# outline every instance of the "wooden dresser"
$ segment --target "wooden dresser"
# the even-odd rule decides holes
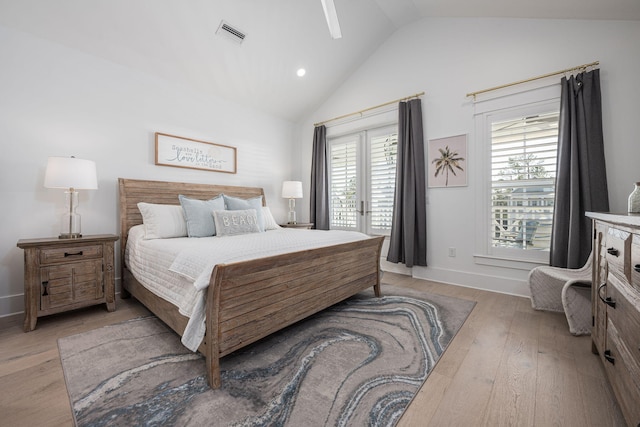
[[[594,221],[594,251],[592,299],[593,323],[592,335],[593,351],[599,354],[612,387],[628,425],[633,426],[640,426],[640,214],[620,214],[586,213]]]
[[[114,234],[86,236],[75,239],[44,238],[19,240],[17,246],[24,250],[24,283],[25,309],[24,332],[35,330],[38,317],[96,304],[106,303],[108,311],[115,311],[114,260],[114,242],[120,238]]]

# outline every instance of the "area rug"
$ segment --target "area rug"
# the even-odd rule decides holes
[[[221,359],[222,388],[215,390],[209,389],[204,372],[204,358],[182,347],[178,336],[155,317],[140,318],[60,339],[59,349],[76,426],[154,426],[158,425],[205,426],[391,426],[395,425],[473,308],[476,302],[383,285],[383,298],[375,298],[372,292],[364,292]]]

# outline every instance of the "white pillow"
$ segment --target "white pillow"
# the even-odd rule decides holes
[[[269,207],[265,206],[262,207],[265,226],[265,230],[273,230],[282,228],[277,224],[271,212]]]
[[[255,209],[249,209],[245,210],[216,210],[212,212],[213,218],[216,226],[217,236],[227,236],[251,233],[258,233],[260,232],[257,215]]]
[[[187,228],[183,210],[180,205],[167,205],[139,202],[137,205],[142,215],[145,228],[145,239],[155,239],[164,238],[183,237],[187,237]]]

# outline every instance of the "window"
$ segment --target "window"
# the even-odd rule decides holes
[[[328,140],[329,149],[330,225],[332,229],[355,230],[371,234],[390,235],[393,209],[397,147],[397,128],[393,126],[360,132]]]
[[[559,85],[555,84],[475,103],[476,135],[480,153],[477,160],[479,182],[481,190],[477,192],[476,199],[478,218],[478,233],[476,238],[477,262],[494,264],[486,259],[516,260],[528,262],[548,262],[554,205],[559,116]],[[505,265],[501,260],[498,265]]]
[[[517,248],[523,250],[549,250],[554,203],[559,112],[557,110],[525,117],[518,116],[505,120],[491,121],[491,213],[490,217],[491,243],[492,247]]]

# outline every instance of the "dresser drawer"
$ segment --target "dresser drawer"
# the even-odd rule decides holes
[[[45,248],[40,250],[40,264],[45,265],[64,262],[76,261],[85,259],[102,258],[102,245],[78,245],[76,246],[69,246],[54,248]]]
[[[640,234],[633,234],[631,250],[630,266],[631,274],[631,283],[634,288],[640,293]]]
[[[628,270],[629,262],[624,261],[630,257],[632,234],[613,227],[609,227],[607,233],[604,251],[607,260],[610,274],[612,273],[622,280],[630,280],[630,273]]]
[[[609,321],[607,328],[607,350],[602,354],[604,361],[604,366],[615,394],[617,398],[628,425],[633,426],[640,425],[640,387],[637,381],[640,376],[640,365],[630,355],[630,350],[622,340],[613,322]]]
[[[624,342],[629,351],[629,356],[633,358],[638,366],[640,365],[640,294],[627,284],[620,283],[615,277],[610,277],[606,293],[611,299],[615,303],[615,307],[611,307],[607,309],[608,321],[614,325],[619,336],[619,340]]]

